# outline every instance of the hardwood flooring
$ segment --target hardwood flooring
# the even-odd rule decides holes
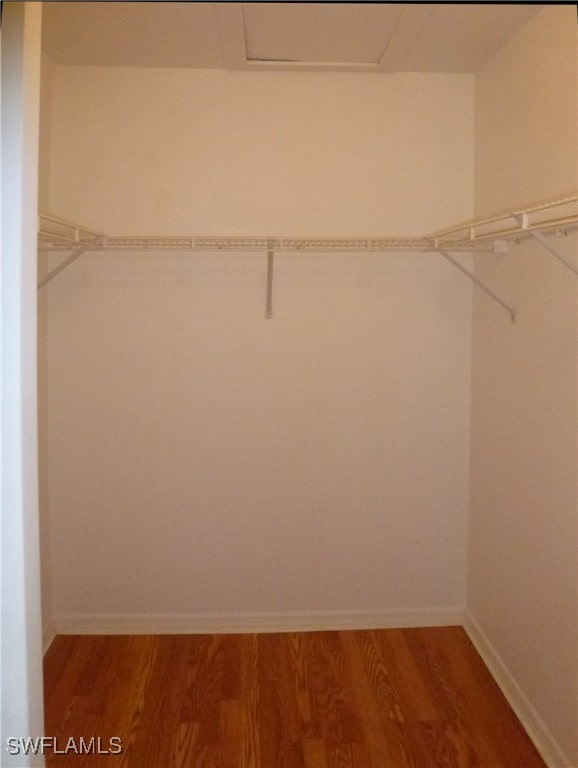
[[[82,735],[87,745],[94,735],[92,754],[76,754],[73,748],[64,755],[46,752],[46,768],[341,768],[546,768],[461,627],[243,635],[113,636],[57,636],[45,658],[45,733],[56,738],[56,750],[66,751],[69,737],[74,737],[77,751]],[[93,754],[115,749],[111,737],[122,738],[122,754]]]

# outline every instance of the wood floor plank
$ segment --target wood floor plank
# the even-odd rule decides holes
[[[46,768],[546,768],[464,631],[458,627],[441,628],[244,635],[57,637],[45,657],[45,733],[60,740],[100,737],[105,747],[113,735],[123,739],[122,754],[46,754]]]
[[[497,766],[503,764],[505,768],[519,764],[527,768],[538,768],[544,764],[538,755],[528,756],[526,751],[531,742],[464,631],[453,633],[443,633],[438,630],[428,636],[428,642],[435,648],[439,658],[444,658],[446,672],[451,685],[465,692],[460,699],[460,721],[485,744],[491,757]],[[494,743],[500,744],[500,753],[493,747]],[[488,736],[492,734],[491,745]]]
[[[91,653],[95,638],[88,636],[57,636],[46,654],[44,665],[44,699],[45,709],[49,711],[57,711],[62,715],[63,711],[68,705],[73,694],[73,690],[79,679]],[[63,723],[61,716],[59,724]],[[50,735],[56,735],[55,731]]]
[[[307,635],[307,662],[309,666],[311,686],[311,701],[324,741],[329,744],[356,743],[363,741],[363,733],[347,675],[345,669],[345,660],[337,632],[312,632]]]
[[[509,768],[503,761],[504,750],[496,739],[494,734],[478,727],[479,720],[475,716],[473,721],[468,712],[474,712],[470,705],[472,698],[462,680],[452,675],[450,670],[452,653],[456,652],[454,639],[466,635],[461,627],[434,627],[427,629],[404,629],[403,632],[410,650],[418,658],[423,677],[431,695],[437,699],[444,722],[453,724],[456,729],[462,729],[471,744],[477,761],[482,765],[489,765],[493,768]]]
[[[398,707],[404,715],[399,721],[415,719],[419,721],[432,722],[446,719],[446,714],[437,694],[429,689],[424,678],[423,668],[418,662],[408,646],[404,632],[400,629],[392,629],[385,632],[372,632],[371,636],[381,655],[383,661],[387,666],[387,673],[390,681],[389,685],[395,690],[398,701]]]
[[[245,635],[243,639],[241,649],[241,679],[240,702],[241,719],[240,768],[261,768],[260,753],[259,718],[258,653],[258,639],[256,635]]]
[[[260,727],[260,761],[263,766],[275,765],[281,768],[305,768],[298,708],[296,698],[293,694],[291,660],[288,637],[281,634],[265,634],[258,637],[259,679],[259,724],[267,723],[267,727]]]
[[[327,763],[325,745],[322,739],[304,739],[302,744],[305,768],[327,768]]]
[[[322,743],[321,729],[318,721],[313,714],[311,704],[311,684],[309,667],[307,663],[306,652],[308,635],[304,633],[290,633],[286,635],[292,673],[292,694],[295,698],[303,742],[309,744],[309,755],[317,754],[317,744]],[[314,759],[319,760],[319,756]]]
[[[239,755],[239,746],[242,742],[242,729],[240,703],[239,699],[234,700],[227,699],[222,702],[221,709],[221,723],[222,767],[227,768],[227,766],[237,766],[240,764]]]
[[[414,766],[408,755],[409,745],[404,745],[391,725],[391,713],[397,718],[401,715],[396,708],[396,696],[391,686],[386,670],[376,652],[370,632],[357,633],[343,632],[341,638],[348,664],[359,712],[363,713],[361,723],[368,754],[367,765],[376,768],[383,766]]]

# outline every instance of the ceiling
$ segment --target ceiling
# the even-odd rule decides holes
[[[542,5],[491,4],[285,3],[193,3],[150,2],[46,2],[43,6],[43,50],[58,64],[70,65],[220,68],[235,70],[300,70],[386,72],[400,71],[473,73],[541,9]]]

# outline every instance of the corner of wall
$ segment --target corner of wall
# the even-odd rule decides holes
[[[468,589],[469,634],[550,766],[575,765],[577,756],[576,735],[576,592],[577,418],[577,294],[573,275],[528,239],[501,257],[476,256],[476,273],[494,289],[513,299],[518,313],[515,325],[502,325],[481,297],[473,302],[471,454]],[[504,210],[513,210],[575,192],[577,156],[577,48],[575,7],[547,5],[476,74],[475,216],[480,218]],[[562,245],[570,260],[577,256],[572,236]]]

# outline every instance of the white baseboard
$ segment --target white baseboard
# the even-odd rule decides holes
[[[554,738],[535,710],[532,705],[483,631],[471,614],[466,611],[464,628],[502,692],[542,757],[548,768],[575,768],[564,754]]]
[[[54,617],[53,622],[55,634],[202,634],[249,633],[389,628],[396,627],[443,626],[462,625],[464,620],[464,609],[447,609],[399,610],[275,612],[216,614],[63,614]]]

